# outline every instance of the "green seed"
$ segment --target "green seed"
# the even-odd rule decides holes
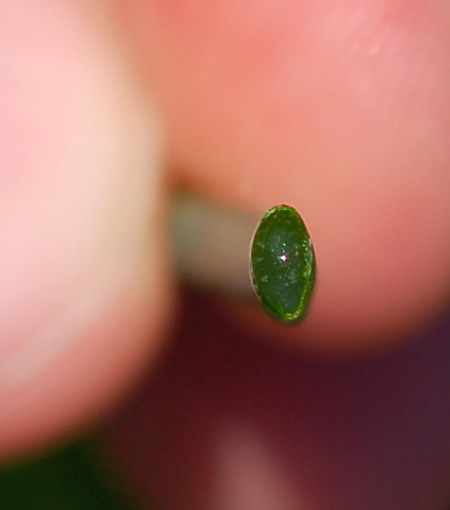
[[[292,324],[303,318],[307,310],[312,294],[315,282],[316,268],[314,251],[310,237],[303,221],[295,209],[286,205],[279,205],[268,210],[262,218],[255,232],[252,243],[250,258],[250,269],[254,290],[263,307],[275,318],[283,323]]]

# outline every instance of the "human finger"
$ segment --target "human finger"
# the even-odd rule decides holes
[[[144,366],[157,352],[169,303],[167,257],[160,210],[164,202],[160,173],[161,137],[154,110],[149,103],[132,55],[120,41],[105,3],[37,1],[1,4],[2,29],[0,36],[1,94],[2,170],[0,174],[1,213],[0,218],[0,457],[11,455],[73,433],[117,401]]]
[[[310,316],[298,334],[312,345],[328,348],[376,346],[404,336],[434,319],[444,309],[449,293],[450,214],[448,197],[450,154],[448,140],[450,135],[449,12],[446,2],[362,2],[325,0],[314,4],[283,1],[210,3],[187,1],[174,5],[156,1],[126,0],[119,2],[143,51],[147,68],[167,122],[176,177],[189,189],[216,202],[259,215],[274,204],[287,203],[299,209],[311,233],[318,260],[318,286]],[[257,325],[264,319],[253,314],[249,321]]]

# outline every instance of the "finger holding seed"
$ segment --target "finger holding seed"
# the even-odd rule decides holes
[[[254,214],[256,222],[273,205],[287,203],[297,209],[307,225],[315,247],[318,268],[317,289],[308,318],[292,336],[294,341],[326,349],[363,349],[396,342],[444,314],[449,294],[450,213],[449,206],[450,127],[449,14],[446,2],[335,2],[329,0],[313,3],[267,1],[263,2],[184,2],[173,4],[158,1],[122,0],[133,34],[142,43],[146,65],[167,123],[175,179],[211,201]],[[263,315],[249,311],[244,314],[255,331],[268,332],[276,339],[286,335],[263,320]]]

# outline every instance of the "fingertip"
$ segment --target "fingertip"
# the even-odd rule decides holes
[[[7,151],[0,192],[2,196],[0,274],[2,283],[0,295],[0,457],[4,458],[34,449],[76,432],[118,401],[160,349],[170,305],[170,265],[164,221],[165,200],[161,180],[161,131],[153,108],[119,38],[103,16],[95,17],[84,4],[41,2],[1,6],[8,29],[2,32],[5,73],[10,81],[1,100],[8,113],[0,121]]]
[[[448,59],[448,10],[442,2],[322,2],[309,6],[287,2],[266,2],[260,5],[220,2],[209,4],[192,2],[193,9],[169,9],[162,2],[122,1],[141,43],[169,128],[176,177],[197,193],[259,215],[276,204],[287,203],[297,209],[304,218],[316,249],[319,281],[309,319],[298,329],[310,333],[310,341],[327,349],[336,346],[372,347],[395,344],[410,333],[435,321],[448,302],[449,290],[450,216],[448,207],[450,110]]]

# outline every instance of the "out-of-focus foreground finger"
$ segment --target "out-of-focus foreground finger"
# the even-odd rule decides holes
[[[157,348],[168,307],[168,292],[165,241],[161,230],[160,137],[155,117],[140,84],[132,56],[118,43],[106,5],[100,3],[41,0],[1,4],[0,65],[1,143],[0,208],[0,458],[34,447],[58,436],[68,434],[116,401]]]
[[[167,119],[176,176],[195,192],[242,210],[261,214],[268,208],[284,202],[296,207],[304,217],[316,248],[318,264],[318,286],[310,316],[295,335],[304,342],[327,349],[376,346],[413,332],[440,314],[449,295],[450,212],[449,207],[450,76],[448,62],[450,47],[450,13],[446,1],[395,2],[390,0],[296,2],[273,0],[258,2],[184,0],[175,4],[154,0],[120,0],[140,40],[156,92]],[[260,314],[249,319],[263,332],[271,330]],[[273,337],[283,337],[279,329],[273,329]]]

